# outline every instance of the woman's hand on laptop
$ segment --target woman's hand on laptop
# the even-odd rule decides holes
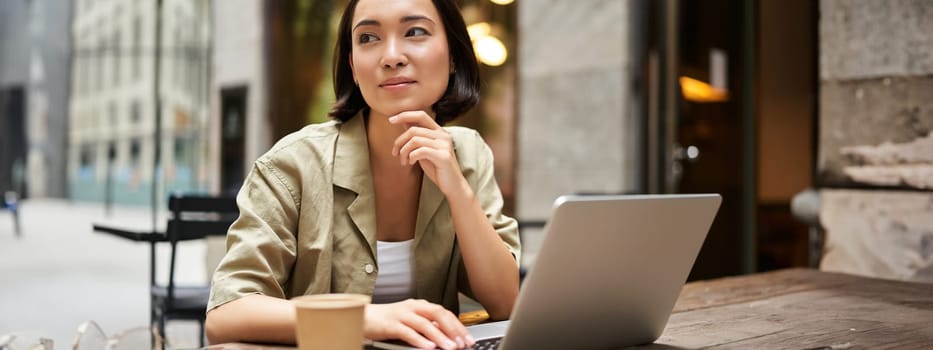
[[[364,336],[369,339],[377,340],[400,339],[415,347],[430,349],[440,348],[445,349],[456,349],[474,345],[474,342],[466,329],[455,315],[441,306],[422,300],[410,300],[388,304],[371,304],[366,306],[364,325]]]

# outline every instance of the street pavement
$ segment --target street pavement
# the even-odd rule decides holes
[[[22,234],[19,238],[14,234],[12,214],[6,210],[0,210],[0,313],[0,335],[18,336],[17,345],[37,344],[39,338],[53,339],[55,349],[70,349],[81,323],[88,320],[94,320],[110,338],[124,331],[149,327],[149,301],[148,297],[150,252],[147,244],[91,231],[93,222],[105,222],[146,229],[152,226],[152,213],[148,207],[115,206],[109,216],[101,203],[74,202],[58,199],[35,199],[22,202],[20,211]],[[178,262],[179,280],[183,283],[207,283],[204,242],[189,242],[180,248]],[[171,323],[166,333],[173,348],[197,347],[197,323],[178,321]],[[167,262],[168,248],[164,247],[156,252],[160,262]],[[163,211],[159,217],[163,223],[166,215]],[[159,272],[168,275],[166,268]]]
[[[108,215],[103,204],[54,199],[34,199],[21,202],[22,236],[17,238],[14,233],[12,216],[9,211],[0,210],[0,304],[0,343],[4,335],[18,336],[17,345],[37,344],[40,338],[53,339],[55,349],[70,349],[82,322],[91,320],[97,323],[108,337],[115,338],[123,332],[137,333],[134,339],[148,339],[144,333],[149,322],[149,245],[92,231],[92,223],[106,223],[130,228],[151,229],[153,221],[149,207],[115,206]],[[207,284],[206,249],[204,242],[182,242],[179,249],[176,281],[183,284]],[[168,324],[167,344],[176,349],[196,348],[198,344],[198,328],[195,322],[175,321]],[[524,232],[524,264],[532,263],[540,241],[539,232]],[[166,266],[169,250],[167,246],[157,250],[158,266]],[[165,282],[168,273],[165,267],[157,272],[157,279]],[[157,213],[159,225],[164,225],[167,212]],[[464,307],[470,310],[478,307],[467,302]],[[148,344],[132,348],[146,348]]]

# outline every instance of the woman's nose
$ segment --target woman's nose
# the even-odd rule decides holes
[[[407,65],[408,61],[401,43],[397,40],[389,39],[384,46],[385,50],[382,56],[382,66],[385,68],[392,68],[401,67]]]

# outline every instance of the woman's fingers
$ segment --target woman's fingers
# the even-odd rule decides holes
[[[445,149],[443,141],[432,139],[420,136],[415,136],[408,141],[399,151],[399,157],[402,164],[413,164],[414,162],[411,158],[411,153],[417,150],[430,149],[436,150],[442,152],[450,152]]]
[[[412,164],[423,160],[431,162],[432,165],[444,164],[448,160],[450,156],[449,152],[446,152],[426,147],[422,147],[414,150],[407,156],[407,163]]]
[[[451,140],[450,135],[442,129],[434,129],[434,130],[421,127],[410,127],[395,140],[392,152],[393,155],[398,155],[401,148],[410,141],[413,137],[421,137],[430,139],[441,140],[448,142]]]
[[[367,338],[376,340],[389,339],[400,339],[415,347],[432,349],[439,347],[446,349],[455,349],[464,348],[475,344],[466,329],[455,315],[439,305],[422,300],[407,300],[402,302],[387,304],[373,304],[367,307],[365,328],[364,332]]]
[[[392,152],[392,154],[400,156],[400,162],[404,165],[407,161],[407,153],[404,148],[409,145],[413,139],[420,138],[431,140],[445,140],[449,145],[450,141],[450,136],[436,123],[432,117],[423,111],[406,111],[393,116],[389,118],[389,122],[393,124],[400,124],[406,126],[406,131],[395,140]],[[438,146],[443,147],[443,143],[421,142],[420,146]],[[409,153],[414,145],[408,147]]]
[[[436,324],[421,316],[416,313],[409,315],[402,320],[404,324],[422,335],[435,344],[443,349],[455,349],[459,347],[457,343],[452,340],[452,337],[450,337],[437,327]]]
[[[438,129],[440,127],[431,116],[423,111],[406,111],[395,115],[389,118],[389,122],[393,124],[400,124],[408,126],[418,126],[430,129]]]
[[[456,186],[464,181],[463,175],[460,171],[451,135],[437,124],[431,116],[422,111],[415,111],[411,112],[404,112],[391,117],[389,121],[394,124],[403,125],[406,129],[394,142],[392,154],[399,157],[399,161],[402,166],[418,163],[426,176],[438,186],[445,195],[453,193],[461,188]]]
[[[395,333],[397,338],[411,345],[412,346],[424,349],[436,349],[437,347],[436,343],[426,338],[419,332],[409,326],[402,324]]]
[[[455,315],[448,310],[436,304],[426,303],[427,304],[415,309],[419,316],[432,321],[432,326],[441,331],[450,339],[454,341],[457,347],[472,346],[467,339],[469,334],[467,330]]]

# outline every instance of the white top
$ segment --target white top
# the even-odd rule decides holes
[[[399,242],[393,242],[377,241],[377,257],[378,273],[372,297],[372,303],[390,303],[404,300],[413,297],[414,284],[413,273],[413,239]]]

